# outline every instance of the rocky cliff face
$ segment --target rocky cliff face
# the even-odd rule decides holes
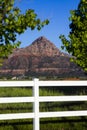
[[[65,75],[66,76],[77,76],[84,75],[82,70],[76,65],[74,63],[70,62],[70,56],[61,52],[60,51],[55,45],[44,37],[40,37],[34,41],[31,45],[25,48],[15,49],[13,53],[9,56],[8,60],[6,60],[1,70],[0,71],[1,74],[5,74],[7,75],[9,74],[15,76],[19,75],[36,76],[61,76],[61,77]]]
[[[25,48],[21,49],[16,49],[11,56],[18,55],[28,55],[31,56],[29,55],[34,56],[50,56],[51,57],[52,56],[61,55],[61,53],[57,47],[51,42],[44,37],[40,37],[34,41],[31,45]]]

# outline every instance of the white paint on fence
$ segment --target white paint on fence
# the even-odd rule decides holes
[[[87,86],[87,81],[39,81],[39,86],[43,87],[44,86],[48,87],[51,86],[71,86],[69,87],[74,86]]]
[[[39,114],[40,119],[41,118],[45,118],[48,117],[46,118],[51,117],[68,117],[73,116],[71,117],[76,116],[87,116],[87,111],[66,111],[60,112],[62,111],[58,112],[44,112]]]
[[[1,97],[0,99],[0,103],[16,103],[33,102],[33,112],[31,113],[21,113],[5,114],[0,114],[0,120],[5,120],[20,119],[24,119],[33,118],[33,130],[39,130],[40,128],[40,121],[39,123],[40,118],[53,117],[61,117],[78,116],[87,116],[87,110],[77,111],[68,111],[52,112],[39,112],[39,102],[60,102],[77,101],[87,101],[87,95],[81,96],[42,96],[44,97],[40,96],[39,95],[39,87],[43,87],[60,86],[71,86],[69,87],[73,86],[77,86],[75,87],[82,86],[87,86],[87,81],[72,81],[74,82],[70,81],[39,81],[38,79],[34,79],[34,81],[0,81],[0,87],[33,87],[33,97]]]
[[[34,97],[2,97],[4,98],[0,98],[0,103],[21,103],[34,102]]]
[[[39,97],[39,101],[42,102],[63,102],[76,101],[87,101],[87,96],[44,96],[46,97],[42,96],[44,97]]]
[[[40,96],[39,98],[38,96],[38,101],[41,102],[67,102],[70,101],[68,102],[73,101],[87,101],[87,96],[52,96],[54,97],[50,96]],[[2,104],[6,103],[4,104],[9,103],[21,103],[34,102],[35,100],[35,98],[33,97],[2,97],[4,98],[0,98],[0,103],[4,103]]]
[[[0,81],[0,87],[26,87],[24,86],[29,87],[35,86],[34,85],[34,81]]]
[[[34,116],[35,118],[34,113],[16,113],[18,114],[12,113],[14,114],[0,114],[0,120],[6,120],[19,119],[23,119],[34,118]]]
[[[36,130],[36,129],[39,130],[40,126],[39,125],[39,84],[38,86],[39,79],[35,79],[34,81],[33,94],[35,101],[34,99],[33,109],[35,117],[34,116],[33,125],[33,129]]]

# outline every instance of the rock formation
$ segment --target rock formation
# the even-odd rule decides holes
[[[60,77],[79,76],[77,77],[85,75],[84,74],[80,67],[79,67],[75,64],[71,62],[70,61],[70,57],[69,55],[62,52],[51,42],[44,37],[39,37],[39,38],[35,40],[32,44],[27,47],[23,48],[15,49],[11,55],[9,57],[4,63],[0,71],[0,74],[3,75],[9,75],[13,76],[24,75],[37,77],[38,76],[56,76]]]

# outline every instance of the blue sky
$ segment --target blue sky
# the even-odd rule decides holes
[[[61,44],[62,46],[61,40],[59,38],[60,34],[64,34],[66,36],[68,35],[70,30],[69,29],[69,25],[70,21],[69,20],[70,14],[70,10],[76,9],[80,1],[81,0],[19,0],[19,3],[18,0],[15,1],[17,1],[16,4],[22,11],[22,13],[24,13],[26,9],[34,9],[40,19],[43,20],[47,18],[51,21],[50,22],[49,25],[45,26],[41,31],[37,31],[37,30],[32,31],[29,29],[23,34],[19,36],[18,35],[18,40],[20,40],[22,42],[21,47],[25,47],[29,45],[37,38],[41,36],[44,36],[52,42],[60,49],[61,49]]]

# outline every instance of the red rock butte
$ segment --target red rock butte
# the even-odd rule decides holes
[[[19,48],[14,50],[13,52],[9,57],[4,63],[0,71],[0,74],[3,75],[3,74],[15,76],[18,75],[36,76],[60,76],[77,76],[84,75],[84,74],[80,67],[79,67],[75,64],[72,62],[70,62],[70,57],[69,55],[62,52],[50,41],[45,38],[46,37],[40,36],[42,37],[37,38],[32,44],[24,48]]]

